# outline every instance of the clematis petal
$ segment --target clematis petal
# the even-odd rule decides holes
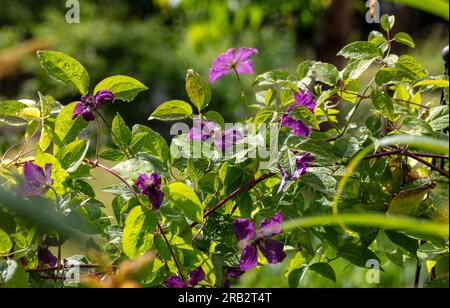
[[[292,176],[292,179],[297,179],[302,175],[306,173],[308,165],[314,161],[314,157],[310,154],[312,153],[305,153],[305,154],[297,156],[296,161],[296,165],[297,169]]]
[[[23,173],[24,175],[26,180],[31,183],[42,186],[42,187],[46,185],[47,183],[47,179],[45,175],[44,170],[39,166],[31,162],[26,162],[24,166]]]
[[[167,288],[170,288],[181,289],[186,287],[186,285],[184,281],[182,279],[175,275],[168,278],[164,281],[164,283]]]
[[[189,285],[193,287],[197,285],[197,284],[205,279],[205,274],[204,270],[200,267],[191,272],[190,274]]]
[[[243,271],[237,268],[228,268],[227,267],[226,274],[229,278],[236,279],[240,279],[243,274],[245,274],[245,271]]]
[[[259,242],[258,246],[262,253],[270,264],[276,264],[281,262],[285,259],[286,255],[284,251],[284,243],[274,240],[266,239]]]
[[[148,174],[141,174],[137,179],[135,182],[135,185],[142,191],[146,189],[147,188],[147,184],[150,179],[149,178],[147,175]]]
[[[55,267],[57,264],[58,259],[52,254],[48,248],[43,248],[45,249],[39,249],[38,252],[38,259],[41,264],[44,264],[49,266],[50,267]]]
[[[235,67],[236,71],[239,75],[246,74],[254,74],[253,61],[249,60],[250,61],[246,61],[237,63]]]
[[[282,233],[282,229],[283,215],[281,211],[269,220],[266,219],[262,221],[259,231],[261,236],[264,238],[269,238],[271,237]]]
[[[44,187],[40,185],[36,185],[35,183],[23,183],[20,187],[18,193],[20,196],[25,197],[34,197],[41,196],[44,190]]]
[[[52,178],[51,179],[52,173],[52,164],[46,164],[45,167],[45,171],[46,179],[48,184],[53,185],[53,181],[54,182]]]
[[[150,190],[147,194],[151,203],[155,209],[160,209],[163,201],[164,199],[164,194],[161,190],[157,189],[153,189],[155,190]]]
[[[238,219],[234,222],[233,226],[233,230],[239,242],[240,241],[247,241],[255,237],[256,235],[256,229],[254,224],[251,220],[247,219]]]
[[[209,79],[210,83],[213,83],[219,79],[233,72],[234,58],[234,53],[235,49],[231,48],[225,53],[220,54],[213,62],[212,66],[209,71]]]
[[[93,121],[97,118],[96,117],[94,113],[92,108],[91,107],[87,107],[82,113],[82,115],[83,119],[89,122],[89,121]]]
[[[258,252],[257,248],[255,244],[249,244],[242,252],[242,253],[240,261],[239,270],[244,272],[252,269],[258,265]]]
[[[311,133],[311,129],[305,124],[302,121],[294,119],[287,114],[283,114],[281,122],[281,125],[289,128],[292,129],[294,135],[297,136],[305,137],[309,137]]]
[[[72,117],[72,120],[75,120],[78,116],[82,114],[87,107],[86,103],[80,102],[78,103],[77,103],[74,109]]]
[[[253,48],[245,47],[241,47],[240,49],[239,47],[235,57],[235,61],[238,62],[242,62],[246,61],[250,58],[255,54],[258,54],[259,51],[257,49]]]
[[[235,129],[229,129],[222,133],[223,134],[216,137],[215,136],[214,143],[217,149],[223,152],[227,150],[235,145],[237,141],[241,140],[244,138],[243,134],[239,131]]]
[[[108,102],[110,102],[114,103],[115,99],[115,97],[113,93],[111,91],[107,90],[99,90],[95,95],[95,99],[94,108],[97,108]]]
[[[161,188],[162,179],[160,175],[158,173],[154,172],[150,175],[150,179],[151,185],[152,185],[159,189]]]

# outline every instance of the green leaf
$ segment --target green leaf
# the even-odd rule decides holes
[[[81,131],[87,127],[88,123],[80,117],[78,117],[74,120],[72,120],[73,111],[77,103],[75,102],[63,108],[56,118],[55,127],[55,131],[53,141],[55,145],[54,153],[56,153],[59,148],[76,140]]]
[[[302,256],[301,252],[297,252],[294,257],[290,262],[289,268],[287,270],[285,274],[285,275],[288,279],[290,289],[291,288],[297,288],[299,284],[300,280],[301,277],[304,271],[304,266],[306,261],[304,257]]]
[[[102,152],[99,154],[100,158],[107,160],[116,162],[119,161],[120,161],[125,158],[125,154],[120,150],[113,149],[109,150],[106,150]]]
[[[331,64],[319,62],[316,62],[310,69],[308,76],[312,78],[317,81],[321,82],[330,86],[334,86],[338,83],[339,77],[339,72],[335,66]]]
[[[0,288],[28,288],[29,274],[14,260],[10,260],[6,261],[0,260]]]
[[[13,246],[13,244],[10,238],[7,233],[0,228],[0,254],[4,254],[9,253]]]
[[[443,18],[448,21],[449,19],[449,4],[448,0],[429,0],[425,1],[421,0],[389,0],[391,1],[399,3],[410,6],[417,9],[430,13]]]
[[[429,185],[424,187],[415,189],[405,190],[399,193],[391,202],[387,214],[391,215],[416,216],[420,207],[420,206],[423,201],[424,197],[432,188]]]
[[[46,151],[50,145],[51,144],[55,125],[54,121],[50,119],[45,119],[41,129],[41,135],[39,141],[39,146],[42,151]]]
[[[119,147],[128,146],[130,145],[132,139],[132,135],[131,131],[128,127],[123,119],[120,115],[121,114],[117,114],[113,120],[111,129],[114,143],[116,143]]]
[[[4,101],[0,102],[0,123],[4,123],[8,125],[17,126],[26,125],[28,121],[21,116],[20,113],[24,108],[30,107],[26,104],[15,100]]]
[[[195,192],[190,187],[185,184],[178,182],[172,183],[164,187],[163,191],[166,197],[174,208],[181,211],[187,218],[198,223],[202,223],[203,219],[203,208],[200,200]]]
[[[449,108],[448,104],[443,106],[438,106],[431,109],[429,115],[426,120],[434,131],[440,131],[445,129],[449,127]]]
[[[319,130],[320,128],[318,121],[314,114],[305,106],[299,105],[301,106],[295,106],[292,111],[291,110],[290,116],[296,120],[300,120],[301,121],[308,126],[314,129]]]
[[[320,140],[314,140],[310,139],[298,145],[294,146],[296,148],[304,152],[309,152],[314,156],[315,160],[315,164],[325,165],[327,166],[332,165],[340,159],[333,153],[333,146],[328,142]],[[290,145],[291,149],[293,147]]]
[[[125,101],[129,102],[134,100],[139,93],[148,90],[148,87],[143,84],[139,81],[133,78],[126,76],[120,75],[109,77],[100,82],[94,89],[94,94],[101,90],[109,90],[114,94],[116,99]]]
[[[275,113],[272,109],[266,108],[262,109],[256,114],[256,115],[253,121],[253,123],[257,126],[258,124],[267,123],[271,122],[274,116],[274,112]]]
[[[124,253],[130,258],[135,258],[144,254],[152,248],[154,240],[154,234],[157,223],[157,219],[155,213],[140,206],[137,206],[132,209],[126,218],[125,225],[123,232],[122,243]]]
[[[89,146],[89,142],[85,140],[79,140],[71,143],[63,147],[56,153],[56,157],[60,162],[63,169],[67,170],[67,172],[75,172],[82,163],[87,153]]]
[[[350,158],[354,156],[360,149],[360,145],[358,141],[355,137],[351,136],[345,136],[340,138],[334,143],[333,148],[333,152],[339,157],[346,158]]]
[[[133,137],[139,135],[137,134],[145,133],[147,136],[144,138],[141,150],[146,152],[161,159],[163,162],[167,163],[170,157],[170,151],[166,141],[161,135],[150,128],[143,125],[135,125],[132,130]]]
[[[448,88],[449,86],[449,80],[441,79],[437,79],[435,80],[424,80],[420,81],[415,84],[414,83],[414,87],[427,86],[432,86],[438,88]]]
[[[298,66],[297,71],[297,73],[299,77],[299,79],[304,79],[308,74],[312,66],[317,62],[314,61],[308,60],[303,62]]]
[[[379,260],[376,254],[369,249],[355,244],[349,243],[343,245],[339,250],[339,256],[345,259],[351,263],[357,266],[362,268],[366,268],[366,262],[369,260]]]
[[[167,169],[165,165],[157,158],[153,156],[146,153],[140,153],[137,158],[134,158],[123,162],[116,165],[113,169],[117,173],[124,178],[128,180],[134,180],[143,173],[151,173],[155,171],[163,175],[167,173]]]
[[[414,57],[407,55],[402,55],[398,60],[396,64],[396,68],[402,71],[408,75],[408,77],[412,78],[414,80],[420,79],[424,78],[428,76],[428,72],[427,71],[422,64],[417,61]]]
[[[192,103],[196,106],[199,112],[209,105],[211,98],[211,90],[208,82],[204,79],[198,73],[193,70],[188,70],[186,80],[186,90]]]
[[[385,231],[385,233],[389,239],[390,240],[395,244],[401,247],[415,257],[417,255],[417,251],[419,247],[419,241],[410,237],[407,236],[402,233],[394,231]]]
[[[395,24],[395,16],[386,14],[382,16],[381,21],[381,25],[383,29],[387,32],[390,32],[393,28]]]
[[[164,103],[157,107],[157,108],[152,114],[149,119],[150,120],[155,119],[163,121],[172,121],[185,119],[190,117],[193,113],[192,107],[187,103],[183,101],[177,100],[173,100]]]
[[[89,76],[87,70],[75,59],[63,53],[54,51],[38,51],[37,55],[42,67],[45,69],[48,75],[70,87],[78,90],[83,96],[89,93]]]
[[[373,63],[376,59],[376,58],[364,58],[360,59],[352,60],[346,67],[343,72],[343,78],[346,80],[350,79],[351,80],[355,80],[359,78]]]
[[[384,91],[374,90],[372,93],[372,101],[375,108],[384,116],[390,121],[394,121],[398,118],[396,117],[394,107],[395,101],[386,93]]]
[[[408,34],[404,32],[399,32],[401,33],[397,33],[394,37],[395,41],[404,45],[408,46],[412,48],[415,48],[415,43],[412,37]]]
[[[308,267],[308,269],[333,282],[336,283],[336,275],[334,270],[329,264],[325,263],[314,263]]]
[[[350,44],[344,47],[338,54],[338,56],[342,56],[346,58],[357,59],[372,57],[373,58],[381,57],[382,56],[382,52],[374,44],[364,41],[359,41]]]

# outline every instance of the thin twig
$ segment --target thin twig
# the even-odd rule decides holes
[[[415,154],[408,151],[405,151],[404,154],[409,157],[427,166],[441,174],[441,175],[446,177],[449,178],[449,173],[440,168],[425,160],[421,158]]]
[[[165,233],[162,227],[158,221],[158,228],[165,241],[173,260],[174,260],[176,266],[180,277],[186,283],[184,275],[178,260],[175,255],[170,243],[167,238]]]

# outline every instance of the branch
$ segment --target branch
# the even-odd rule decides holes
[[[251,188],[255,186],[261,182],[271,177],[275,176],[274,172],[264,175],[257,179],[253,179],[246,183],[241,186],[221,201],[214,207],[207,211],[204,215],[204,219],[208,218],[210,216],[225,205],[227,202],[231,200],[242,192]],[[199,224],[197,223],[193,223],[190,227],[194,227]],[[237,209],[237,206],[234,207],[232,213]]]
[[[441,175],[446,177],[449,178],[449,173],[431,163],[421,158],[417,155],[408,151],[405,151],[404,154],[405,155],[427,166],[441,174]]]

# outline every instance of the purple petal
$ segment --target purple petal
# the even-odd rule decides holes
[[[246,74],[254,74],[253,61],[249,60],[250,61],[241,62],[237,63],[235,67],[236,70],[239,75]]]
[[[198,120],[194,120],[194,127],[190,130],[189,135],[189,139],[192,140],[206,141],[212,137],[216,132],[220,130],[220,126],[216,123],[212,121],[209,121],[201,122]]]
[[[314,157],[310,154],[312,153],[305,153],[305,154],[298,156],[297,157],[296,163],[297,169],[292,176],[292,179],[297,179],[302,175],[306,173],[307,171],[308,164],[312,163],[314,161]]]
[[[308,137],[309,137],[311,133],[311,129],[305,124],[302,121],[294,119],[287,114],[283,114],[281,122],[281,125],[289,128],[292,129],[295,136]]]
[[[161,190],[157,189],[150,191],[147,194],[151,203],[155,209],[160,209],[164,198],[164,194]]]
[[[284,243],[278,241],[267,239],[265,240],[259,241],[258,246],[262,253],[270,264],[276,264],[281,262],[285,259],[286,255],[284,251]]]
[[[186,286],[185,282],[180,278],[177,276],[171,276],[164,281],[164,283],[167,288],[171,288],[180,289],[187,287]]]
[[[254,224],[251,220],[247,219],[237,219],[234,223],[232,228],[239,242],[240,241],[247,241],[255,237],[256,235],[256,229]]]
[[[159,189],[161,188],[162,179],[160,175],[158,173],[154,172],[150,175],[150,181],[152,186],[154,186]]]
[[[147,184],[149,181],[150,180],[147,174],[141,174],[137,179],[135,182],[135,185],[142,191],[143,191],[147,188]]]
[[[190,274],[189,285],[193,287],[197,285],[200,282],[205,279],[205,273],[201,267],[199,267],[191,272]]]
[[[250,244],[242,251],[242,255],[240,261],[239,270],[244,272],[252,269],[258,265],[258,252],[257,248],[255,244]]]
[[[72,117],[72,120],[75,120],[78,116],[82,114],[87,107],[86,103],[80,102],[78,103],[77,103],[74,109]]]
[[[241,271],[240,269],[236,268],[228,268],[226,271],[226,273],[229,278],[236,279],[240,279],[243,274],[245,274],[245,271]]]
[[[234,60],[234,53],[235,49],[231,48],[225,53],[223,53],[216,58],[213,62],[212,66],[209,71],[209,79],[210,83],[213,83],[224,76],[229,74],[233,72],[233,67],[235,63]]]
[[[33,183],[29,183],[27,182],[25,183],[24,183],[20,186],[18,194],[23,197],[34,197],[41,196],[44,190],[44,187],[40,185],[37,185]]]
[[[288,112],[292,111],[293,107],[301,105],[307,107],[312,113],[316,107],[316,103],[313,99],[312,94],[310,91],[305,92],[301,90],[300,89],[299,93],[294,93],[295,103],[291,106],[289,107]]]
[[[262,221],[261,225],[260,226],[260,235],[264,238],[269,238],[271,237],[282,233],[282,229],[283,215],[281,211],[269,220],[266,219]]]
[[[241,132],[235,129],[230,129],[226,131],[220,136],[217,136],[214,140],[215,147],[223,152],[227,150],[235,145],[237,141],[243,139],[244,137]]]
[[[43,169],[39,166],[35,164],[30,162],[26,162],[24,166],[24,175],[26,180],[30,183],[43,186],[47,185],[47,177],[46,177]]]
[[[52,254],[48,248],[43,248],[45,249],[39,249],[38,252],[38,259],[41,264],[44,264],[49,266],[50,267],[55,267],[57,264],[58,259]]]
[[[91,107],[87,107],[82,113],[82,115],[83,119],[89,122],[90,121],[94,121],[96,118],[94,112],[93,114],[93,109]]]
[[[240,47],[242,48],[239,48],[236,54],[235,59],[236,62],[242,62],[246,61],[253,56],[253,55],[258,53],[258,50],[253,48],[244,47]]]
[[[54,182],[51,177],[52,175],[52,164],[46,164],[45,167],[45,171],[46,179],[48,184],[53,185],[53,181]]]
[[[107,90],[99,90],[95,95],[95,102],[94,107],[97,108],[108,102],[110,102],[114,103],[115,99],[115,97],[113,93],[111,91]]]

